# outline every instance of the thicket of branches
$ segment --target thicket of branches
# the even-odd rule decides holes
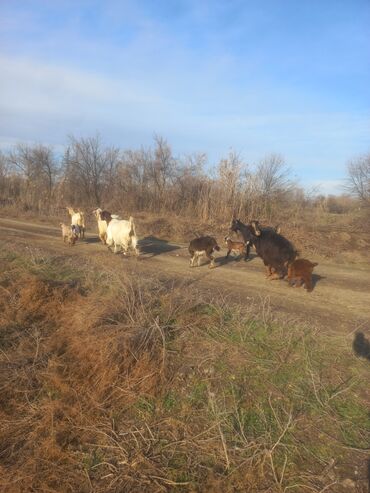
[[[369,154],[361,156],[355,160],[351,161],[348,165],[348,172],[347,183],[346,187],[348,192],[353,195],[359,198],[364,205],[368,207],[370,206],[370,152]]]
[[[291,179],[290,172],[281,156],[273,154],[253,165],[246,163],[236,152],[231,152],[214,167],[210,167],[205,154],[194,154],[176,158],[166,140],[159,136],[155,136],[153,148],[126,150],[105,146],[99,136],[78,139],[71,136],[63,154],[58,156],[49,146],[18,144],[8,153],[0,153],[0,204],[14,206],[23,211],[29,210],[51,215],[65,205],[87,208],[100,206],[115,211],[169,213],[190,216],[200,220],[227,219],[233,214],[245,217],[262,218],[267,221],[273,221],[277,216],[298,214],[307,207],[316,207],[339,213],[348,210],[349,202],[307,193]],[[368,156],[348,166],[348,191],[365,203],[369,203],[369,166],[370,160]]]

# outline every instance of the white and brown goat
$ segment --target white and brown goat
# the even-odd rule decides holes
[[[214,267],[214,258],[212,254],[215,250],[219,252],[220,248],[217,243],[216,239],[210,236],[204,236],[192,240],[189,245],[189,252],[191,256],[190,262],[190,266],[193,267],[196,260],[199,268],[200,264],[200,260],[202,256],[206,256],[210,261],[209,269]]]

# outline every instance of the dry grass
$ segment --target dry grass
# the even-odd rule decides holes
[[[201,299],[199,293],[183,294],[191,290],[148,279],[141,281],[107,271],[101,274],[88,263],[81,265],[81,259],[50,257],[37,250],[22,256],[3,245],[0,267],[0,365],[1,377],[0,410],[0,490],[4,492],[192,492],[331,492],[366,491],[365,463],[368,452],[370,425],[362,391],[369,364],[355,358],[350,351],[351,340],[326,336],[313,328],[276,322],[266,306],[237,308],[221,300]]]

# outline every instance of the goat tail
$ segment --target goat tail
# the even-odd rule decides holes
[[[134,221],[134,219],[131,215],[129,218],[130,228],[131,226],[130,232],[130,236],[136,236],[135,226]]]

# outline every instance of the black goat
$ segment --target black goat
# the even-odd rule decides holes
[[[268,227],[260,229],[258,221],[252,221],[247,225],[243,223],[238,219],[233,219],[231,225],[231,231],[238,232],[242,234],[245,243],[249,242],[248,246],[252,245],[255,247],[257,255],[261,257],[267,269],[267,276],[271,279],[278,279],[284,277],[287,271],[287,265],[295,260],[297,252],[291,242],[277,232],[277,228]],[[246,258],[249,253],[248,248]]]
[[[362,332],[357,332],[354,339],[353,344],[353,349],[356,355],[367,359],[370,360],[370,341],[366,338]]]
[[[189,248],[189,252],[191,256],[190,262],[190,266],[193,267],[196,259],[199,267],[200,263],[200,257],[204,255],[210,260],[210,268],[214,267],[214,258],[212,254],[214,250],[220,251],[220,248],[217,243],[216,239],[210,236],[203,236],[205,237],[194,238],[190,243]]]
[[[244,236],[242,232],[243,239],[244,237],[245,247],[245,251],[244,260],[246,261],[249,259],[251,246],[253,246],[253,242],[250,240],[246,241]],[[231,232],[241,231],[240,225],[245,226],[239,219],[233,219],[231,224],[230,231]],[[270,226],[263,227],[259,227],[260,231],[275,233],[280,234],[281,229],[279,225],[275,226],[277,227],[268,227]]]

